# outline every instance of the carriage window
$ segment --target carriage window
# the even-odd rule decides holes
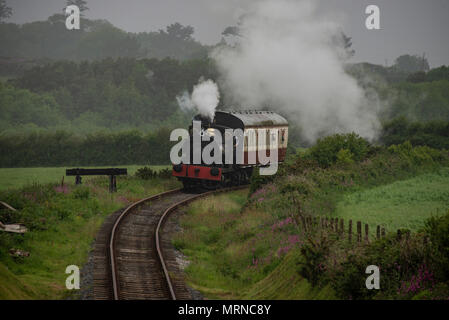
[[[268,149],[270,146],[270,133],[269,129],[266,129],[266,145]]]
[[[282,133],[281,138],[282,144],[284,144],[285,140],[285,130],[282,130]]]

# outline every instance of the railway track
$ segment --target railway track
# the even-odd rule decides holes
[[[170,214],[182,206],[187,204],[194,200],[216,193],[230,191],[246,187],[241,186],[200,193],[186,193],[179,189],[166,192],[141,200],[120,211],[116,212],[109,216],[99,231],[94,248],[94,267],[93,282],[94,300],[127,300],[158,299],[163,300],[192,299],[190,292],[186,286],[179,271],[170,239],[164,236],[164,224]]]

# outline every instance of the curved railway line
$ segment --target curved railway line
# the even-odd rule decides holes
[[[94,300],[126,300],[159,299],[163,300],[192,299],[191,293],[188,289],[178,268],[171,240],[164,236],[164,224],[171,213],[194,200],[216,193],[230,191],[247,187],[241,186],[200,193],[186,193],[180,189],[169,191],[135,202],[122,211],[116,212],[108,217],[98,233],[94,248],[94,267],[93,282]]]

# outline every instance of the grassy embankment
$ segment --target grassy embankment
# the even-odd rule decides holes
[[[179,187],[178,181],[170,179],[161,179],[143,180],[128,176],[129,177],[119,177],[117,183],[118,191],[115,195],[108,194],[108,181],[106,177],[91,178],[81,186],[67,184],[62,189],[58,183],[39,185],[28,185],[20,189],[0,191],[0,198],[19,210],[16,214],[6,210],[0,210],[0,221],[7,223],[24,223],[30,231],[23,235],[11,234],[0,231],[0,299],[60,299],[77,293],[65,289],[66,267],[73,264],[81,267],[86,262],[91,243],[103,220],[111,213],[138,199],[170,189]],[[9,250],[14,248],[30,252],[30,257],[14,257],[9,254]]]
[[[447,154],[405,145],[398,149],[381,150],[363,161],[340,164],[322,169],[302,157],[290,159],[271,182],[260,185],[248,200],[246,192],[241,191],[209,198],[192,204],[180,221],[183,231],[174,240],[175,246],[182,250],[191,262],[186,270],[189,283],[209,298],[242,299],[331,299],[343,296],[333,285],[338,282],[332,278],[336,273],[330,273],[330,280],[314,286],[300,274],[299,264],[305,260],[300,250],[310,241],[298,222],[299,214],[319,216],[336,216],[370,223],[383,225],[391,232],[395,232],[398,227],[405,227],[415,231],[422,227],[429,216],[446,213],[448,208],[449,172],[447,165]],[[340,261],[347,258],[344,252],[360,254],[360,249],[348,247],[345,243],[342,252],[327,253],[322,262],[323,266],[332,266],[334,259]],[[417,262],[413,262],[411,266],[418,268]]]
[[[277,256],[278,244],[285,240],[285,235],[281,229],[277,230],[265,227],[275,223],[276,217],[267,212],[250,209],[241,211],[246,202],[248,190],[244,190],[211,197],[192,203],[180,222],[184,231],[174,238],[174,245],[186,255],[191,263],[186,270],[189,284],[194,288],[202,292],[209,299],[319,299],[334,298],[332,291],[327,288],[321,289],[315,289],[311,287],[308,281],[299,276],[295,270],[296,258],[297,253],[292,251],[286,255],[285,259],[281,259]],[[259,255],[268,251],[275,252],[262,260]]]

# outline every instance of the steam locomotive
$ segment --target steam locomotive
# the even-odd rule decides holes
[[[195,132],[195,123],[201,122],[201,136],[208,135],[213,138],[219,132],[223,138],[219,148],[223,161],[219,163],[205,164],[202,158],[200,163],[194,164],[194,155],[190,154],[190,161],[173,165],[172,174],[182,182],[185,189],[200,187],[211,190],[221,187],[234,186],[248,183],[254,168],[267,166],[261,157],[259,151],[269,157],[277,147],[277,163],[283,162],[286,154],[288,138],[288,123],[286,119],[272,111],[235,111],[231,112],[221,111],[216,111],[213,120],[201,115],[195,115],[189,128],[189,140],[185,142],[190,144],[190,150],[193,150],[193,136]],[[232,140],[233,156],[232,161],[225,161],[225,147],[226,135],[231,131],[226,129],[241,130],[238,138],[234,135]],[[201,153],[207,144],[201,140]],[[237,148],[240,152],[240,161],[236,159],[238,153]]]

